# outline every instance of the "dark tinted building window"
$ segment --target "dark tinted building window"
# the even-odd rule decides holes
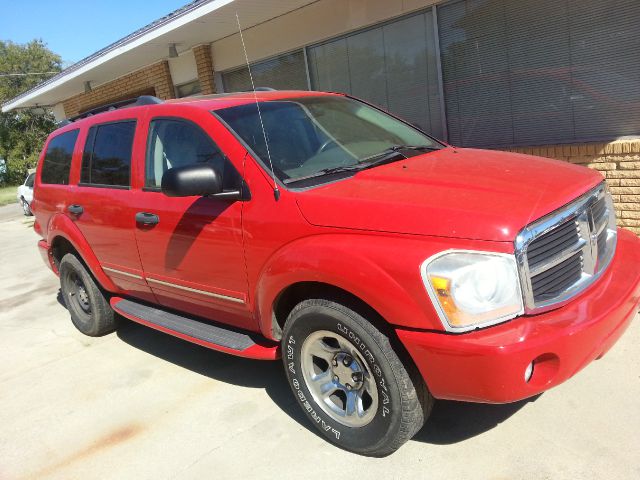
[[[79,130],[73,130],[61,134],[51,139],[48,145],[43,162],[41,176],[41,182],[45,184],[68,184],[73,151]]]
[[[94,126],[90,129],[84,151],[81,178],[81,182],[87,184],[113,186],[129,186],[132,149],[136,125],[136,121],[125,121]]]
[[[158,119],[151,122],[147,151],[145,183],[145,187],[160,187],[163,173],[171,168],[197,164],[208,164],[213,166],[223,178],[223,190],[234,190],[238,188],[240,183],[239,175],[210,137],[198,126],[188,121],[175,119]]]

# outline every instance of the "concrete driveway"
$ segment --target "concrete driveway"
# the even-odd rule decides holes
[[[94,340],[75,331],[59,298],[57,278],[45,268],[36,249],[36,236],[25,217],[8,215],[0,225],[0,479],[45,478],[74,479],[259,478],[300,479],[368,478],[501,479],[640,479],[640,324],[637,320],[609,354],[566,383],[532,401],[500,406],[438,402],[426,428],[394,455],[380,460],[361,457],[336,449],[311,432],[298,406],[293,400],[279,363],[249,361],[217,353],[128,322],[116,333]]]

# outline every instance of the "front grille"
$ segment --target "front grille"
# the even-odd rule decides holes
[[[569,299],[594,281],[598,274],[605,269],[613,256],[616,240],[615,216],[610,199],[603,184],[558,211],[526,227],[518,236],[516,243],[516,255],[521,275],[527,311],[532,312],[558,304]]]
[[[583,268],[583,259],[580,251],[569,258],[541,273],[532,277],[531,282],[535,302],[539,302],[554,298],[580,280]]]
[[[534,268],[549,261],[554,256],[572,246],[579,243],[580,239],[579,232],[579,226],[575,220],[571,220],[558,226],[547,233],[537,238],[530,243],[527,250],[528,256],[529,267]]]

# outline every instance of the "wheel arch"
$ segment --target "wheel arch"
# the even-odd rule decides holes
[[[349,291],[329,283],[313,281],[301,281],[292,284],[283,289],[274,300],[272,311],[272,322],[274,322],[272,330],[281,334],[289,314],[297,304],[307,299],[321,299],[334,301],[350,308],[380,328],[385,330],[389,330],[389,324],[379,312],[365,301]]]
[[[255,307],[260,329],[264,336],[276,340],[281,338],[282,325],[293,306],[305,298],[323,298],[346,300],[373,318],[385,327],[431,328],[432,321],[429,315],[401,281],[383,267],[363,249],[358,248],[354,235],[347,238],[341,235],[322,235],[303,239],[287,246],[272,256],[262,269],[256,284]]]
[[[53,254],[54,262],[54,266],[57,270],[60,261],[66,253],[74,253],[78,258],[87,268],[102,288],[108,291],[117,292],[118,289],[104,272],[97,258],[86,240],[76,225],[65,215],[61,214],[57,214],[50,219],[48,227],[47,241]]]

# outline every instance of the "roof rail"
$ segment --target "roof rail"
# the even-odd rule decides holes
[[[275,91],[277,90],[271,87],[257,87],[256,86],[255,91]]]
[[[163,101],[155,96],[147,95],[143,95],[136,98],[123,100],[100,106],[81,113],[68,119],[69,122],[73,122],[96,114],[114,110],[125,107],[143,106],[163,103]]]

